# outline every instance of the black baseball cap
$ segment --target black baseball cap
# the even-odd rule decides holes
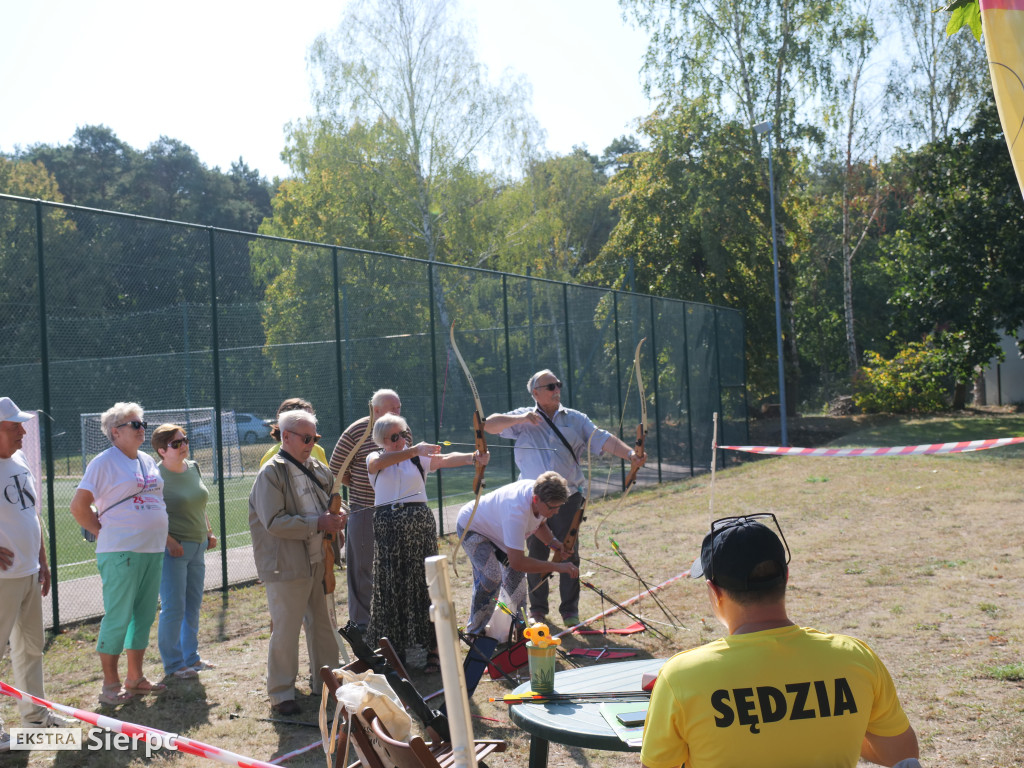
[[[772,529],[749,517],[734,517],[716,521],[712,526],[712,530],[703,539],[701,553],[690,569],[691,578],[705,578],[720,587],[734,591],[752,591],[769,589],[785,581],[788,571],[788,549]],[[750,581],[750,575],[756,567],[766,561],[774,561],[781,567],[780,575],[767,580]]]

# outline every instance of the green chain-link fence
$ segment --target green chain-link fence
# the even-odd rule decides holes
[[[53,626],[103,613],[93,545],[84,542],[68,508],[96,435],[82,435],[82,415],[104,411],[116,401],[136,401],[148,410],[199,409],[235,413],[239,446],[210,424],[208,441],[194,440],[193,453],[211,487],[210,518],[224,546],[208,556],[208,588],[255,579],[247,520],[247,500],[253,476],[271,439],[242,427],[247,414],[270,419],[283,398],[301,395],[314,404],[328,457],[343,427],[366,413],[368,397],[379,387],[396,388],[416,440],[472,443],[472,395],[449,346],[449,326],[455,322],[457,343],[476,381],[486,414],[532,403],[525,384],[533,372],[549,367],[566,382],[562,400],[630,443],[641,413],[632,369],[636,344],[646,337],[640,358],[649,416],[648,461],[637,482],[647,484],[687,477],[710,466],[713,412],[720,412],[720,441],[747,442],[743,316],[736,310],[520,276],[0,195],[0,326],[5,337],[0,356],[0,394],[12,397],[23,409],[41,410],[42,508],[56,581],[46,621]],[[441,533],[451,532],[460,505],[470,498],[471,469],[432,476],[429,488]],[[496,449],[486,475],[490,489],[515,478],[512,451]],[[621,487],[624,470],[618,461],[594,472],[598,493]]]

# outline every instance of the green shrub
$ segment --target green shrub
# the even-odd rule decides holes
[[[911,342],[888,360],[873,351],[864,352],[866,363],[860,370],[855,385],[854,402],[863,412],[918,413],[940,411],[948,407],[946,396],[950,389],[948,353],[937,347],[930,337],[921,342]]]

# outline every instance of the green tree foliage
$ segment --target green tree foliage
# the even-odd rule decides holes
[[[501,219],[495,224],[496,242],[493,257],[485,266],[522,274],[528,270],[537,276],[560,280],[576,280],[595,259],[608,238],[616,218],[610,208],[611,194],[603,162],[582,148],[576,148],[571,154],[532,161],[523,180],[503,188],[498,201]]]
[[[209,171],[191,148],[179,141],[163,136],[141,153],[123,142],[107,126],[78,127],[70,145],[34,145],[17,159],[41,162],[56,180],[65,203],[254,232],[261,219],[270,214],[270,186],[240,159],[226,175],[217,168]]]
[[[878,245],[888,204],[880,166],[869,161],[847,165],[840,159],[832,163],[822,163],[808,174],[808,179],[791,199],[794,214],[793,247],[795,271],[794,314],[801,365],[806,377],[802,389],[807,399],[819,402],[849,391],[850,380],[860,367],[859,362],[851,371],[851,340],[858,351],[865,347],[883,353],[890,352],[886,338],[892,328],[893,310],[888,304],[891,286]],[[848,323],[855,319],[855,336],[850,335]]]
[[[4,359],[8,362],[35,362],[38,358],[38,296],[37,236],[35,210],[26,206],[0,205],[0,327],[4,328]],[[61,201],[61,195],[53,177],[40,162],[16,161],[0,156],[0,192],[28,198]],[[60,209],[43,207],[43,224],[48,234],[57,242],[74,232],[74,226]]]
[[[838,161],[842,170],[839,194],[834,200],[838,205],[841,226],[836,250],[842,270],[842,301],[848,370],[851,375],[856,371],[859,361],[853,296],[854,280],[854,261],[877,220],[887,187],[874,162],[868,162],[867,152],[876,153],[880,132],[876,127],[875,110],[867,109],[865,84],[871,57],[877,43],[877,37],[869,15],[870,5],[867,12],[851,19],[837,51],[838,71],[832,87],[826,90],[829,100],[825,123],[830,140],[826,144],[826,152]]]
[[[748,0],[711,4],[690,0],[623,0],[623,4],[650,35],[645,67],[649,92],[659,97],[664,115],[695,108],[747,132],[743,139],[731,141],[732,151],[741,154],[737,161],[748,163],[766,199],[762,205],[746,200],[731,200],[740,210],[761,212],[760,225],[769,247],[758,252],[762,259],[771,259],[770,212],[767,205],[768,169],[752,126],[767,119],[772,122],[773,157],[779,233],[778,246],[787,378],[792,395],[799,370],[793,318],[793,277],[788,196],[799,177],[804,150],[819,145],[824,136],[810,107],[832,81],[834,69],[832,53],[845,27],[846,3],[821,3],[814,0]],[[747,320],[748,335],[765,320],[772,297],[769,289],[752,294],[738,289],[729,292],[756,301],[741,307],[757,321]],[[766,365],[770,347],[752,346],[758,353],[750,361],[750,372],[761,388],[768,384]],[[765,269],[750,270],[751,257],[746,257],[734,271],[746,281]],[[716,190],[706,190],[709,197],[718,196],[741,180],[721,180]],[[703,158],[710,158],[717,147],[696,145]],[[730,253],[733,249],[723,242],[721,249]],[[721,280],[727,271],[716,270]]]
[[[985,366],[990,358],[999,357],[998,329],[1014,335],[1024,323],[1024,303],[1020,299],[1024,286],[1024,210],[994,104],[981,110],[972,126],[914,152],[900,155],[894,160],[892,176],[899,180],[899,196],[903,204],[898,227],[883,241],[888,257],[887,265],[893,286],[892,300],[898,308],[900,324],[906,339],[933,332],[935,345],[945,351],[950,360],[949,370],[961,387],[954,405],[962,405],[963,384],[973,379],[976,366]]]
[[[866,352],[866,362],[855,384],[854,404],[867,413],[924,413],[942,410],[948,405],[950,374],[948,357],[943,350],[937,347],[931,337],[923,341],[909,343],[888,359],[872,351]]]
[[[697,103],[681,105],[667,115],[651,117],[642,128],[650,139],[651,148],[628,156],[629,165],[614,176],[609,185],[619,220],[599,258],[585,273],[587,280],[622,288],[632,268],[637,291],[740,308],[745,312],[748,361],[748,386],[755,400],[769,395],[777,384],[770,231],[762,225],[767,213],[767,190],[749,153],[750,129],[735,122],[724,122]]]
[[[464,201],[456,193],[464,188],[462,183],[483,158],[499,171],[514,166],[533,152],[536,129],[526,110],[527,92],[524,82],[508,78],[496,85],[490,81],[485,67],[477,61],[468,31],[451,16],[451,0],[358,0],[348,4],[342,22],[334,36],[320,35],[310,50],[310,63],[319,81],[313,97],[322,123],[346,127],[356,122],[387,127],[395,162],[381,167],[386,179],[407,198],[416,215],[401,219],[406,232],[421,240],[423,255],[432,261],[459,256],[458,244],[447,240],[444,222],[463,208]]]
[[[993,98],[985,49],[964,32],[949,37],[946,31],[959,29],[958,22],[967,21],[972,28],[976,23],[980,33],[980,13],[976,1],[965,4],[965,8],[950,15],[936,13],[933,7],[915,0],[894,0],[890,10],[906,56],[893,65],[889,77],[887,113],[893,118],[896,135],[912,146],[944,139],[951,131],[969,126],[979,106]]]
[[[313,118],[289,127],[289,144],[283,155],[294,173],[281,183],[272,204],[274,215],[263,222],[259,232],[284,237],[372,250],[417,255],[413,238],[406,233],[404,226],[416,214],[402,190],[410,185],[409,177],[402,186],[396,183],[402,171],[393,134],[383,120],[367,125],[357,121],[348,128]],[[265,283],[274,278],[272,274],[262,274]]]
[[[815,136],[818,130],[805,106],[832,78],[831,51],[839,33],[836,23],[845,11],[844,3],[823,3],[812,0],[741,0],[737,2],[708,4],[694,0],[624,0],[623,5],[632,10],[639,24],[651,34],[645,66],[650,88],[669,103],[696,98],[704,99],[709,106],[749,126],[766,118],[774,121],[778,148],[785,149],[793,140]]]

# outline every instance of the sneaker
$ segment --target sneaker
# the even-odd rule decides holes
[[[199,676],[198,669],[193,667],[184,667],[177,670],[172,673],[173,677],[180,679],[194,679]]]
[[[580,618],[578,615],[571,614],[567,615],[563,615],[562,620],[564,627],[574,627],[580,623]]]
[[[29,727],[40,728],[64,728],[75,727],[80,724],[78,720],[64,717],[53,712],[47,712],[42,721],[29,722]]]
[[[11,737],[4,727],[0,725],[0,753],[5,753],[10,751],[11,745]]]
[[[545,623],[547,619],[546,612],[538,609],[532,609],[529,613],[529,618],[531,622],[536,623]]]

